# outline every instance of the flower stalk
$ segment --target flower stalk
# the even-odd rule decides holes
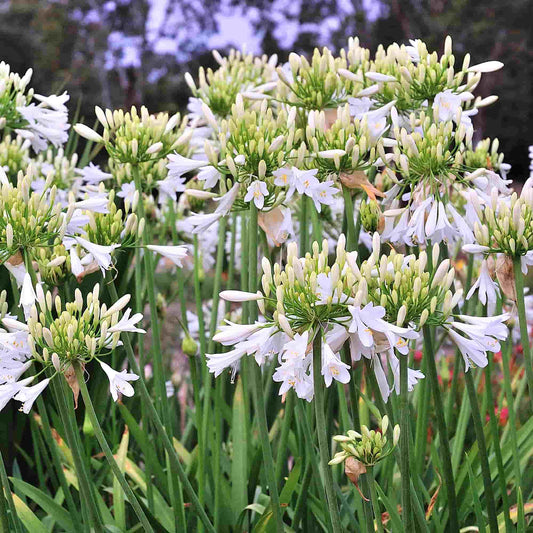
[[[324,389],[321,383],[321,376],[320,371],[322,364],[322,344],[321,329],[319,328],[315,335],[313,342],[313,365],[314,397],[314,402],[316,421],[316,429],[318,438],[320,457],[328,507],[334,533],[341,533],[343,529],[337,503],[332,473],[328,466],[330,455],[327,433],[327,428],[325,416],[325,410]]]
[[[513,260],[513,265],[517,300],[516,300],[520,330],[521,341],[523,349],[525,372],[528,386],[530,406],[533,411],[533,361],[531,353],[531,347],[525,306],[524,291],[524,277],[522,272],[520,256]]]
[[[84,373],[79,363],[75,361],[74,367],[81,394],[97,439],[113,473],[133,508],[137,517],[142,525],[145,531],[150,532],[154,531],[149,522],[136,497],[119,467],[108,444],[97,417],[85,380]]]

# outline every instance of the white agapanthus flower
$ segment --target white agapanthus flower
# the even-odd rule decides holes
[[[128,382],[138,380],[139,376],[133,373],[130,373],[125,370],[118,372],[113,369],[103,361],[98,361],[108,378],[110,383],[110,392],[114,401],[118,400],[119,393],[125,396],[130,397],[134,395],[134,391],[133,386]]]

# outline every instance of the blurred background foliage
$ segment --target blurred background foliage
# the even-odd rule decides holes
[[[478,95],[498,94],[500,99],[488,112],[482,112],[474,119],[478,138],[498,137],[507,162],[513,164],[512,177],[522,181],[528,174],[527,146],[533,143],[531,124],[533,120],[533,33],[531,29],[533,2],[526,0],[503,2],[499,0],[314,0],[235,1],[221,0],[119,0],[113,1],[83,0],[0,0],[0,58],[21,73],[31,66],[34,70],[33,86],[43,94],[66,90],[72,95],[71,110],[78,105],[87,124],[94,120],[93,106],[117,107],[144,104],[151,110],[185,110],[189,93],[183,74],[189,70],[195,77],[199,66],[217,66],[209,51],[216,47],[221,53],[233,46],[256,52],[277,53],[281,62],[293,51],[310,55],[315,46],[327,46],[336,51],[346,45],[349,36],[358,35],[362,45],[374,50],[380,43],[407,42],[409,38],[420,38],[428,43],[428,48],[442,51],[445,35],[453,36],[454,52],[460,61],[467,51],[471,54],[473,63],[496,59],[506,63],[503,70],[484,78]]]

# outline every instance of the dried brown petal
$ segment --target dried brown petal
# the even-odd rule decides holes
[[[71,364],[64,372],[63,374],[67,382],[73,393],[75,409],[77,409],[80,390],[79,384],[76,375],[76,373],[74,368]],[[82,362],[81,367],[83,373],[85,366]]]
[[[364,495],[361,491],[358,484],[359,477],[367,472],[366,466],[362,463],[354,458],[350,456],[345,461],[345,474],[355,486],[361,496],[365,501],[369,501]]]
[[[513,266],[513,261],[511,257],[504,255],[500,255],[496,262],[496,276],[500,286],[505,296],[515,302],[517,299]]]
[[[355,171],[351,173],[340,173],[340,180],[343,185],[348,188],[351,189],[359,188],[365,191],[369,198],[376,201],[376,196],[384,197],[384,194],[369,181],[364,171]]]

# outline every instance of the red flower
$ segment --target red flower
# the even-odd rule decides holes
[[[503,407],[500,412],[499,419],[499,423],[501,426],[505,426],[507,424],[509,416],[509,411],[507,407]]]

